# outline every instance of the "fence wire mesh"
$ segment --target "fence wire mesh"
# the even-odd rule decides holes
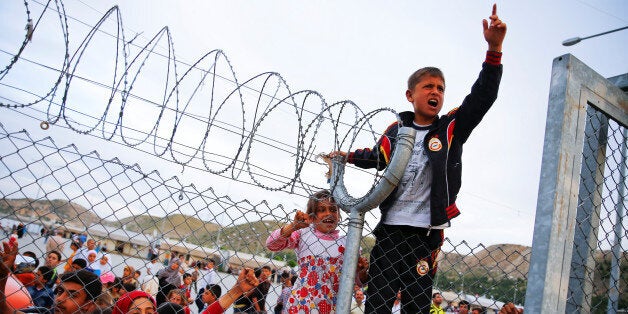
[[[185,273],[200,274],[192,285],[190,299],[196,299],[209,260],[214,261],[214,281],[224,293],[235,284],[238,272],[244,267],[255,268],[270,266],[269,290],[264,302],[266,311],[273,312],[282,293],[282,273],[305,280],[294,250],[268,251],[265,240],[273,231],[287,224],[294,211],[281,205],[272,206],[264,202],[253,204],[245,199],[236,200],[226,195],[218,195],[210,188],[201,191],[192,184],[183,185],[177,177],[164,178],[156,171],[146,172],[137,165],[128,165],[118,159],[105,160],[96,152],[84,153],[74,145],[58,147],[52,138],[34,139],[25,131],[10,132],[0,125],[1,168],[0,179],[0,219],[6,240],[14,233],[18,238],[20,256],[32,253],[38,265],[47,265],[51,250],[61,252],[61,263],[55,266],[58,274],[64,273],[68,257],[74,262],[85,253],[88,268],[99,269],[102,282],[138,284],[136,288],[155,292],[149,283],[159,269],[170,267],[174,258],[179,258]],[[516,245],[471,246],[465,242],[453,244],[446,238],[439,259],[439,266],[434,287],[444,298],[443,306],[453,311],[463,299],[473,306],[489,311],[499,309],[505,300],[523,304],[530,248]],[[372,227],[366,224],[361,245],[362,253],[367,258],[374,243]],[[18,274],[36,271],[36,265],[18,263]],[[86,254],[91,248],[97,251],[94,262]],[[339,227],[341,235],[346,232],[346,223],[342,220]],[[117,285],[108,288],[114,297],[118,296]],[[139,277],[134,280],[128,269],[139,272]],[[191,312],[198,312],[195,302],[189,305]],[[157,257],[155,263],[150,262],[153,255]],[[80,243],[73,248],[70,243]]]
[[[587,122],[582,167],[580,178],[581,182],[578,203],[578,214],[576,225],[567,308],[568,312],[580,312],[584,310],[594,313],[606,313],[628,308],[628,296],[625,292],[628,284],[628,256],[626,252],[628,228],[625,219],[625,206],[627,154],[626,128],[591,107],[587,112]]]

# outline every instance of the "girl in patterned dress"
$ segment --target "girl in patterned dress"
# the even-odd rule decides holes
[[[295,215],[293,222],[272,232],[266,242],[268,249],[272,251],[280,251],[287,248],[293,248],[296,252],[300,271],[288,299],[283,308],[283,313],[295,314],[300,313],[308,314],[321,313],[335,313],[336,303],[336,296],[339,286],[339,280],[342,267],[346,236],[340,236],[337,227],[340,220],[340,214],[339,209],[330,192],[326,190],[322,190],[311,196],[307,204],[306,214],[299,210]],[[365,258],[360,258],[358,265],[358,275],[355,280],[359,285],[366,280],[368,264]]]

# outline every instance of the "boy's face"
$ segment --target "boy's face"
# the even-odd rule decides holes
[[[53,253],[49,253],[46,259],[46,263],[48,266],[55,267],[60,263],[59,259],[57,255]]]
[[[212,290],[204,290],[202,297],[202,301],[207,304],[210,304],[217,300],[216,299],[215,295],[210,291]]]
[[[272,273],[271,270],[264,268],[263,268],[261,272],[260,278],[262,281],[265,280],[270,277]]]
[[[82,285],[72,282],[63,282],[55,289],[54,313],[76,313],[87,312],[92,308],[93,302],[87,299],[87,294]]]
[[[45,285],[47,283],[43,276],[42,272],[39,270],[38,270],[33,274],[35,274],[35,278],[34,279],[35,283],[42,284],[40,285]]]
[[[319,202],[316,212],[313,217],[312,221],[316,229],[324,233],[328,233],[336,229],[340,218],[339,208],[336,204],[331,202],[327,200],[324,200]]]
[[[187,277],[183,280],[185,285],[189,286],[192,282],[192,277]]]
[[[424,75],[412,90],[407,90],[406,93],[407,100],[413,104],[415,116],[414,122],[420,125],[430,125],[443,107],[445,86],[443,80],[438,77],[428,75]]]

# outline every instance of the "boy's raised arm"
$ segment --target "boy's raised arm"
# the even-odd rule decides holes
[[[488,50],[493,51],[502,52],[502,45],[507,29],[506,23],[503,23],[499,18],[497,14],[496,4],[494,4],[492,10],[492,15],[488,18],[490,19],[490,23],[485,19],[483,19],[483,31],[484,37],[488,44]]]

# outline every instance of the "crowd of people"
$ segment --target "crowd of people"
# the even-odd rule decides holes
[[[28,251],[18,252],[18,240],[10,237],[8,242],[3,242],[0,267],[0,312],[5,313],[155,313],[190,313],[190,306],[196,306],[198,313],[209,314],[222,313],[236,301],[260,285],[253,269],[246,268],[242,269],[233,287],[223,294],[213,270],[213,261],[209,259],[204,263],[199,263],[200,268],[199,275],[195,282],[199,288],[196,300],[192,300],[193,279],[191,273],[180,273],[180,266],[182,261],[175,257],[170,260],[168,266],[141,279],[141,272],[128,265],[124,267],[121,276],[114,274],[107,255],[96,251],[93,239],[88,239],[84,245],[72,241],[73,251],[70,257],[64,260],[61,253],[55,250],[48,251],[45,256],[45,264],[40,266],[37,256]]]
[[[360,168],[375,168],[381,171],[388,166],[397,143],[400,127],[413,128],[417,133],[410,159],[400,182],[380,205],[381,219],[373,232],[376,240],[368,261],[364,256],[358,259],[351,313],[443,313],[441,293],[433,293],[433,284],[437,269],[437,257],[444,240],[444,231],[461,212],[455,202],[461,183],[461,158],[463,145],[497,98],[502,72],[502,45],[506,32],[506,24],[499,19],[495,4],[489,19],[482,22],[484,38],[488,47],[481,71],[469,94],[458,108],[439,116],[444,101],[445,79],[440,69],[433,67],[421,68],[410,75],[405,95],[414,110],[399,113],[400,122],[396,121],[387,128],[375,147],[356,150],[352,152],[334,151],[325,156],[326,161],[336,158]],[[282,274],[282,292],[274,309],[265,307],[270,286],[271,267],[241,270],[236,284],[223,295],[213,276],[213,261],[207,260],[196,266],[205,272],[192,275],[181,270],[186,264],[175,255],[168,261],[167,266],[153,274],[154,269],[147,269],[150,278],[140,281],[141,274],[128,264],[120,277],[114,275],[105,254],[100,253],[93,238],[72,244],[72,253],[66,262],[63,275],[55,272],[60,260],[53,234],[49,240],[50,248],[45,265],[31,271],[32,276],[22,275],[17,279],[27,287],[36,308],[54,309],[54,313],[72,313],[76,311],[95,313],[190,313],[190,306],[196,306],[199,312],[205,314],[221,313],[232,305],[235,313],[313,313],[335,313],[347,238],[336,230],[341,219],[339,207],[330,190],[321,190],[310,196],[305,212],[297,211],[290,223],[272,232],[266,241],[266,248],[275,252],[293,248],[297,256],[298,272]],[[5,243],[0,268],[0,289],[4,295],[9,274],[16,274],[17,239]],[[2,310],[11,310],[10,296],[0,295]],[[502,309],[502,313],[518,313],[511,303]],[[459,312],[472,310],[461,301]],[[192,288],[197,296],[192,298]],[[151,250],[150,258],[156,258]]]

